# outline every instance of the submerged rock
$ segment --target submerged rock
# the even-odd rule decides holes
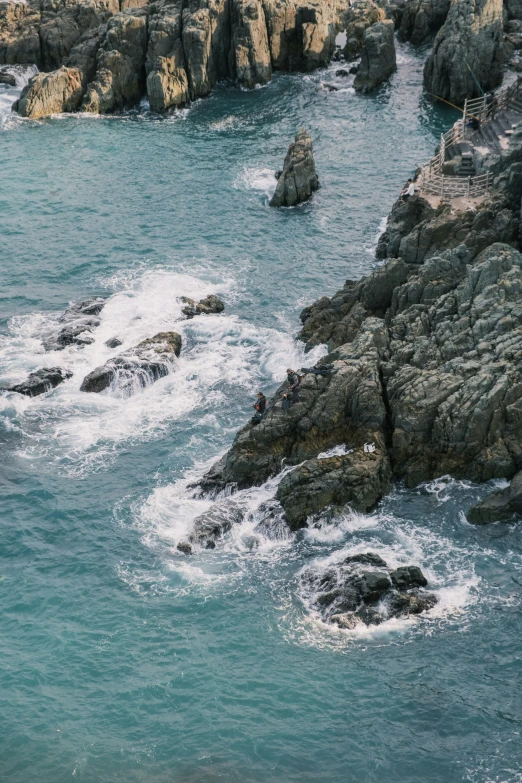
[[[181,337],[175,332],[163,332],[139,343],[136,347],[110,359],[106,364],[95,369],[84,378],[79,391],[99,393],[109,387],[117,376],[120,380],[120,391],[124,393],[131,393],[137,387],[144,387],[169,374],[172,367],[172,360],[174,356],[178,357],[181,350]]]
[[[244,516],[244,510],[239,504],[228,498],[213,504],[209,510],[195,519],[192,530],[189,536],[189,544],[195,544],[201,547],[209,549],[215,548],[216,540],[220,538],[233,527],[232,526],[241,522]]]
[[[354,89],[360,92],[368,93],[380,86],[396,69],[396,59],[393,21],[386,20],[373,25],[364,32],[363,45],[361,53],[361,62],[354,81]]]
[[[30,397],[34,397],[49,391],[57,386],[67,379],[72,377],[72,373],[59,367],[52,368],[42,368],[29,375],[26,381],[7,388],[5,390],[22,394]]]
[[[114,348],[118,347],[123,344],[121,339],[115,337],[108,339],[105,343],[106,346],[110,348]]]
[[[225,307],[222,301],[216,296],[211,294],[201,300],[197,303],[193,299],[186,297],[182,297],[181,301],[187,305],[182,308],[182,313],[189,318],[202,314],[216,314],[224,311]]]
[[[471,523],[479,525],[502,521],[508,521],[516,517],[522,516],[522,471],[516,474],[507,488],[493,492],[469,510],[466,514],[467,520]]]
[[[270,202],[270,206],[277,207],[286,206],[291,207],[308,200],[319,187],[319,181],[316,173],[311,138],[306,130],[300,129],[295,137],[295,142],[291,144],[285,159],[282,172],[279,176],[275,192]]]
[[[325,621],[344,629],[352,629],[360,625],[377,625],[389,619],[406,617],[419,614],[433,608],[437,602],[436,596],[423,590],[429,584],[418,566],[402,567],[394,570],[388,567],[386,563],[379,555],[370,552],[347,557],[341,562],[319,571],[310,567],[300,574],[301,591],[304,599]]]
[[[98,316],[105,304],[105,299],[98,297],[94,297],[71,305],[59,319],[59,323],[64,325],[47,333],[44,337],[44,347],[46,351],[61,350],[70,344],[85,345],[93,342],[92,332],[100,323]]]
[[[0,84],[4,84],[10,86],[15,86],[16,84],[16,80],[14,76],[10,73],[5,71],[0,71]]]

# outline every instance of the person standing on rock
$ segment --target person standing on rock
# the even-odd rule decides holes
[[[414,184],[412,180],[413,179],[408,179],[407,184],[402,193],[402,199],[403,201],[407,201],[410,197],[414,196],[415,191],[414,188]]]
[[[264,414],[266,407],[266,398],[263,393],[259,390],[257,397],[257,399],[253,406],[256,412],[253,418],[252,423],[259,424]]]
[[[296,372],[289,368],[287,371],[287,378],[289,385],[290,390],[292,394],[291,399],[292,404],[293,404],[299,401],[299,394],[298,389],[300,381],[299,377]]]

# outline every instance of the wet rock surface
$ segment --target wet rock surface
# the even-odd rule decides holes
[[[522,472],[518,472],[513,478],[510,485],[507,488],[493,492],[480,502],[471,508],[466,514],[467,520],[473,524],[482,525],[497,522],[501,522],[520,519],[522,512]]]
[[[224,311],[225,307],[222,301],[216,295],[210,295],[196,303],[195,300],[186,297],[182,297],[182,301],[186,304],[182,309],[182,313],[189,318],[203,314],[218,314]]]
[[[61,350],[71,344],[85,345],[93,342],[92,332],[100,323],[98,316],[105,304],[105,299],[98,297],[94,297],[71,305],[59,319],[60,326],[46,334],[43,341],[44,347],[46,351]]]
[[[10,86],[16,86],[16,80],[14,76],[10,73],[6,71],[0,71],[0,84],[4,84]]]
[[[319,181],[316,171],[311,137],[306,130],[300,129],[295,137],[295,142],[291,144],[284,161],[283,170],[279,175],[275,192],[270,202],[270,206],[275,207],[287,206],[291,207],[308,200],[319,187]]]
[[[348,630],[364,625],[378,625],[389,619],[418,615],[433,608],[437,602],[436,596],[424,590],[428,583],[420,568],[415,565],[391,569],[379,555],[369,552],[349,556],[341,562],[327,567],[323,570],[308,568],[300,574],[301,593],[306,603],[327,622]]]
[[[17,112],[22,116],[35,119],[53,114],[73,112],[79,108],[83,94],[81,73],[77,69],[73,68],[62,67],[52,73],[37,73],[24,88],[19,98],[13,105],[13,110]]]
[[[354,80],[354,90],[364,93],[369,93],[381,85],[396,69],[396,57],[394,35],[394,25],[390,19],[374,24],[364,32],[363,43],[361,53],[361,62]]]
[[[163,332],[139,343],[135,348],[127,350],[118,356],[110,359],[106,364],[95,369],[84,378],[79,391],[98,393],[104,391],[118,378],[119,384],[119,392],[127,396],[137,389],[142,388],[167,375],[171,371],[173,358],[179,356],[182,343],[180,335],[175,332]]]
[[[40,395],[49,391],[57,386],[67,379],[72,377],[72,373],[59,367],[42,368],[29,375],[26,381],[7,388],[5,390],[22,394],[30,397],[34,397]]]

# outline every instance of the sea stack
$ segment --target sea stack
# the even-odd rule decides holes
[[[361,55],[361,62],[354,81],[354,88],[358,91],[364,93],[371,92],[382,84],[396,69],[396,58],[394,36],[394,26],[392,20],[386,20],[375,24],[365,30]]]
[[[285,206],[290,207],[306,201],[311,197],[312,193],[319,188],[319,182],[315,167],[311,137],[305,129],[300,129],[295,137],[295,142],[291,144],[285,159],[283,169],[279,175],[275,192],[270,202],[270,206],[277,207]]]

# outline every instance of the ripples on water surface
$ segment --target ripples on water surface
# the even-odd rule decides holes
[[[0,348],[1,382],[17,382],[42,364],[61,363],[75,375],[49,395],[31,400],[10,393],[0,397],[0,433],[3,459],[1,504],[0,777],[10,783],[84,781],[272,783],[353,781],[383,783],[516,782],[522,780],[520,658],[521,534],[517,526],[470,527],[461,512],[491,489],[443,479],[412,491],[396,490],[373,515],[318,519],[315,527],[292,538],[281,525],[262,527],[260,507],[274,496],[276,480],[238,496],[247,513],[216,550],[184,559],[174,547],[209,502],[194,498],[188,486],[229,445],[258,388],[273,390],[288,365],[303,363],[302,346],[294,342],[301,307],[372,269],[377,232],[404,179],[432,152],[437,136],[455,117],[432,107],[420,96],[421,59],[403,47],[392,84],[371,98],[356,96],[349,85],[336,93],[325,92],[320,82],[335,80],[335,68],[309,76],[278,76],[268,87],[248,93],[223,85],[210,98],[168,118],[153,117],[146,108],[119,118],[59,117],[39,122],[21,121],[8,111],[19,90],[0,87],[1,224],[3,272]],[[347,633],[325,627],[309,610],[298,586],[299,571],[370,549],[392,564],[419,563],[440,599],[436,611],[414,621],[389,623],[371,632]],[[79,394],[82,377],[110,355],[104,340],[118,335],[126,347],[172,326],[180,331],[185,345],[173,373],[132,397]],[[310,203],[294,210],[269,211],[267,203],[290,139],[301,124],[311,129],[322,187]],[[109,296],[93,345],[43,357],[40,337],[71,301],[95,294]],[[212,292],[225,298],[225,315],[180,322],[181,295],[200,297]]]

